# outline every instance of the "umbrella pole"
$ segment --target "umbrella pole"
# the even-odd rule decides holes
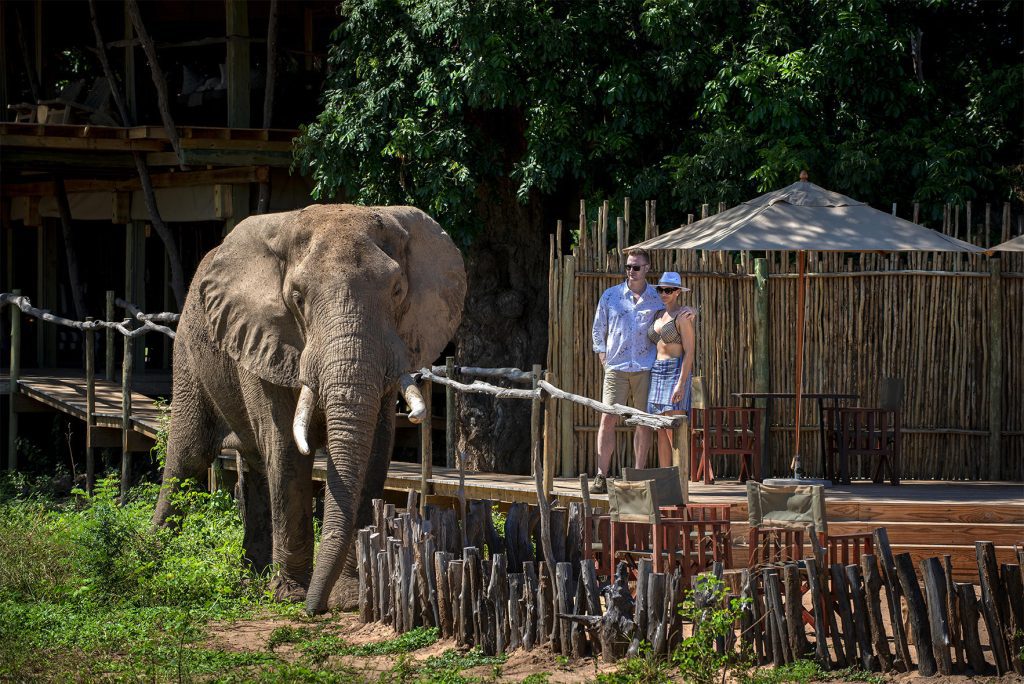
[[[795,440],[793,466],[795,480],[803,477],[801,456],[800,454],[803,355],[805,282],[805,273],[806,251],[800,250],[797,254],[798,277],[797,282],[797,319],[795,373]]]

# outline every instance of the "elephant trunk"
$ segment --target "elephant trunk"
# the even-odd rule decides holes
[[[388,381],[388,359],[380,358],[383,346],[349,338],[348,344],[362,351],[334,366],[335,371],[320,377],[320,403],[325,415],[328,455],[321,541],[307,595],[306,609],[311,615],[326,610],[328,597],[341,572],[355,533],[356,516],[360,506],[375,429],[381,409],[381,400]]]

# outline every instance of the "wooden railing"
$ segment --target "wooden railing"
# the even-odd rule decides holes
[[[96,425],[96,409],[95,334],[102,329],[106,335],[105,375],[108,381],[114,381],[114,333],[121,333],[124,341],[121,381],[122,434],[121,487],[122,499],[126,493],[129,480],[132,399],[131,395],[134,370],[133,339],[151,332],[159,333],[174,339],[175,331],[160,323],[175,323],[180,319],[179,314],[167,312],[156,314],[143,313],[133,304],[115,297],[113,291],[106,292],[106,313],[108,320],[97,320],[88,316],[85,321],[75,321],[32,306],[30,299],[17,289],[10,293],[0,293],[0,307],[6,305],[11,307],[10,394],[8,421],[7,466],[12,471],[17,468],[17,454],[18,420],[16,401],[21,373],[21,315],[25,314],[45,322],[77,330],[83,334],[85,351],[84,356],[86,395],[86,488],[91,493],[95,478],[95,459],[91,435]],[[132,315],[119,321],[113,320],[115,304]]]

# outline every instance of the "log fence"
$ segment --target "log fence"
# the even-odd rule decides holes
[[[1023,673],[1021,624],[1024,608],[1020,562],[1024,561],[1024,546],[1016,548],[1018,563],[997,567],[992,543],[976,543],[981,599],[971,583],[953,583],[948,559],[926,558],[915,568],[909,553],[892,554],[884,527],[874,531],[878,556],[866,554],[850,565],[831,561],[819,547],[802,562],[768,563],[740,570],[726,569],[718,562],[697,576],[654,572],[647,557],[630,566],[620,561],[612,577],[598,577],[594,560],[581,557],[572,540],[586,521],[582,502],[549,510],[549,524],[542,523],[540,507],[517,502],[508,509],[502,535],[493,526],[491,501],[468,501],[468,513],[460,520],[454,507],[423,503],[418,492],[410,490],[405,511],[374,499],[372,524],[358,532],[356,545],[360,620],[391,625],[399,634],[421,626],[437,627],[442,638],[452,638],[460,646],[476,646],[489,655],[543,647],[572,658],[599,657],[607,663],[638,654],[644,641],[655,656],[666,657],[714,611],[740,598],[733,632],[719,639],[715,650],[762,665],[780,665],[813,658],[823,669],[851,668],[879,672],[918,672],[923,675]],[[902,633],[901,596],[906,602],[913,652]],[[696,618],[684,620],[678,607],[687,598],[693,602]],[[711,576],[724,581],[724,596],[712,590]],[[882,609],[883,594],[890,611]]]

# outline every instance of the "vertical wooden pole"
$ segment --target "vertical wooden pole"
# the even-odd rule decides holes
[[[12,304],[9,308],[11,317],[11,339],[9,385],[9,399],[7,464],[8,470],[13,471],[17,470],[17,455],[16,446],[18,430],[18,417],[15,406],[21,367],[21,311],[17,306]],[[21,296],[21,289],[13,289],[12,294],[16,296]]]
[[[988,476],[989,480],[998,480],[1001,472],[1001,435],[1003,419],[1002,393],[1004,380],[1003,369],[1003,293],[1000,268],[1000,259],[993,258],[989,260],[990,271],[989,292],[989,322],[988,330],[989,358],[990,362],[988,382],[989,386],[989,421]]]
[[[573,315],[576,308],[575,280],[576,260],[573,256],[565,256],[563,260],[563,267],[561,271],[562,281],[560,291],[561,301],[559,307],[559,328],[562,338],[559,350],[561,356],[559,364],[560,373],[559,380],[561,389],[571,392],[576,392],[575,379],[575,363],[579,357],[574,351],[572,338],[566,339],[573,327]],[[565,402],[558,407],[557,414],[560,427],[560,436],[557,443],[560,454],[560,476],[574,476],[576,472],[576,456],[573,441],[573,404]]]
[[[114,363],[115,359],[114,340],[115,331],[110,328],[106,328],[105,335],[105,379],[109,382],[113,382],[114,378]],[[106,290],[105,317],[105,321],[112,322],[114,318],[114,307],[115,293],[111,290]]]
[[[1010,238],[1010,229],[1011,225],[1010,212],[1010,202],[1004,202],[1003,208],[1002,229],[1002,233],[1000,243],[1008,241]]]
[[[545,496],[550,496],[553,486],[557,438],[559,433],[555,417],[556,413],[556,399],[550,395],[544,398],[543,408],[544,412],[543,435],[543,489]],[[544,371],[544,379],[551,383],[551,371]],[[535,373],[539,372],[540,366],[534,366]]]
[[[446,468],[456,468],[455,453],[455,445],[457,437],[456,430],[456,409],[455,404],[456,394],[454,389],[450,386],[446,385],[445,389],[446,393]],[[446,359],[446,377],[450,380],[454,380],[455,370],[455,358],[449,355]]]
[[[541,419],[542,401],[539,392],[531,401],[531,444],[532,466],[540,516],[540,525],[541,547],[547,568],[549,578],[555,578],[555,562],[551,538],[551,519],[549,501],[549,493],[544,490],[542,451]],[[533,390],[539,390],[537,381],[540,377],[541,366],[536,364],[532,366],[533,376]]]
[[[84,331],[85,341],[86,406],[86,491],[91,496],[93,491],[95,472],[94,450],[91,444],[91,434],[95,421],[95,332],[90,328]],[[86,316],[86,322],[91,324],[94,319]]]
[[[623,209],[624,217],[624,226],[626,242],[624,246],[628,246],[630,239],[630,209],[631,203],[629,197],[625,197]],[[624,258],[623,263],[624,265]]]
[[[248,0],[226,0],[226,16],[227,42],[226,63],[227,97],[227,124],[229,128],[249,128],[251,124],[250,91],[250,47],[248,17]],[[248,184],[231,184],[232,216],[226,223],[228,231],[249,215],[249,198],[250,192]]]
[[[147,305],[145,297],[146,239],[146,224],[142,221],[133,221],[126,226],[125,279],[125,292],[124,299],[145,311]],[[134,359],[140,367],[140,375],[145,369],[145,340],[143,335],[136,338],[125,338],[132,340]]]
[[[770,388],[770,343],[768,287],[768,267],[766,258],[755,258],[754,263],[755,282],[754,324],[754,392],[768,392]],[[760,471],[764,478],[769,471],[769,439],[762,439],[760,459]],[[762,411],[759,428],[761,435],[766,435],[767,412]],[[767,400],[758,401],[766,405]]]
[[[690,423],[688,415],[677,416],[679,422],[673,431],[672,454],[673,465],[678,468],[684,505],[689,503],[690,457]]]
[[[133,369],[133,339],[125,334],[124,339],[122,373],[122,453],[120,487],[120,503],[125,503],[129,486],[130,472],[130,458],[129,447],[131,424],[131,392]],[[122,324],[126,327],[130,325],[130,319],[125,319]]]
[[[626,257],[624,253],[627,245],[625,223],[623,217],[617,217],[616,224],[617,250],[617,261],[619,271],[623,271]]]
[[[920,216],[920,203],[916,202],[913,205],[913,223],[918,224]]]
[[[420,387],[424,402],[426,415],[420,426],[421,450],[420,497],[420,514],[424,515],[427,495],[431,492],[429,480],[432,475],[432,462],[433,458],[432,441],[432,382],[424,378]]]
[[[972,242],[972,201],[966,201],[966,216],[965,239],[968,243]]]
[[[988,247],[992,245],[991,236],[991,203],[986,203],[985,208],[985,227],[984,229],[985,237],[983,242],[984,246]]]

